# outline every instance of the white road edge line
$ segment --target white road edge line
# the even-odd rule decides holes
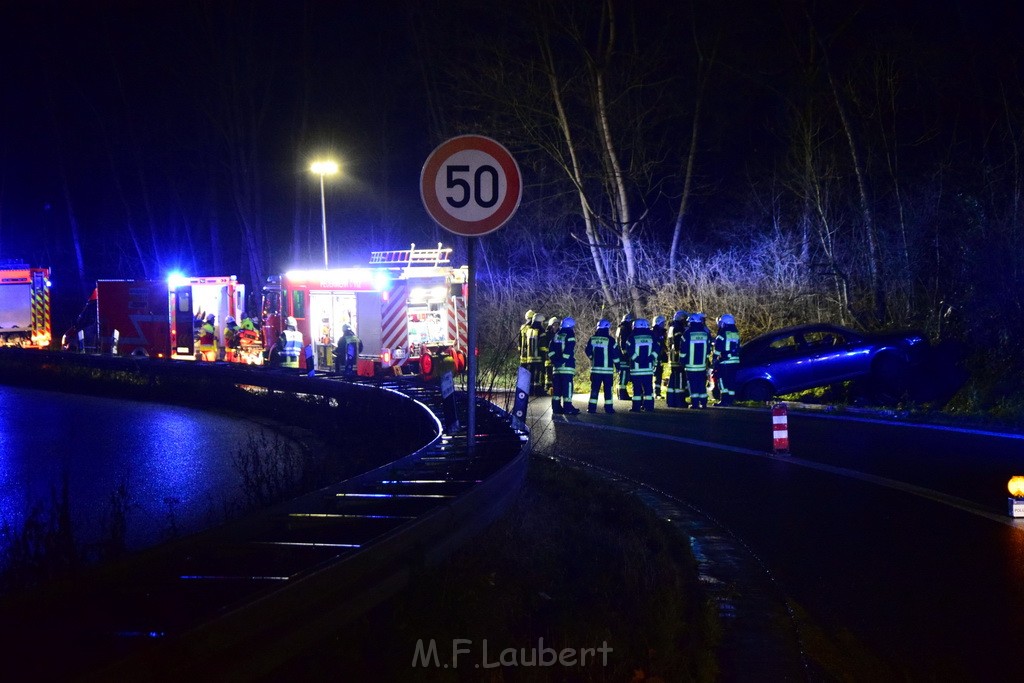
[[[562,424],[576,425],[592,429],[597,429],[672,441],[685,444],[763,458],[779,462],[787,463],[858,480],[910,494],[1019,529],[1024,530],[1024,521],[999,515],[979,507],[971,501],[923,487],[879,476],[790,456],[776,455],[772,453],[682,437],[620,427],[565,420]]]

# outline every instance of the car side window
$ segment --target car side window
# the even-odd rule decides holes
[[[797,340],[794,336],[790,335],[773,340],[768,347],[769,354],[773,357],[779,357],[788,356],[796,352],[799,347]]]
[[[842,345],[844,341],[841,336],[833,332],[827,331],[812,331],[804,333],[804,341],[809,348],[816,349],[822,349]]]

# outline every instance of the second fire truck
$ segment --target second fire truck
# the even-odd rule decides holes
[[[428,376],[437,375],[442,368],[460,372],[465,364],[467,346],[466,291],[468,279],[468,267],[453,267],[450,262],[451,250],[439,244],[435,249],[416,249],[414,244],[407,250],[373,252],[368,266],[319,270],[292,271],[269,279],[264,291],[262,318],[265,343],[269,347],[278,337],[287,318],[293,316],[303,337],[303,346],[312,348],[313,368],[308,367],[305,356],[300,357],[300,368],[328,370],[333,369],[333,355],[344,325],[349,324],[364,346],[357,367],[358,375],[369,376],[382,373],[402,374],[420,372]]]

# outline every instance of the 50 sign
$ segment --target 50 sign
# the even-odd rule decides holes
[[[522,182],[518,165],[507,149],[492,139],[475,135],[466,135],[450,139],[436,148],[427,159],[421,171],[421,195],[425,207],[433,219],[450,232],[465,236],[481,236],[496,230],[511,218],[520,203],[522,192]]]

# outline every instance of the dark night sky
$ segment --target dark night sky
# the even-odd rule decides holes
[[[324,151],[342,158],[347,174],[327,191],[328,216],[354,232],[374,224],[374,240],[445,239],[421,209],[416,182],[420,165],[440,137],[450,135],[448,114],[425,86],[425,73],[437,88],[447,81],[433,57],[466,52],[489,14],[490,3],[386,2],[112,2],[38,2],[15,0],[0,7],[0,131],[0,258],[24,258],[39,263],[67,258],[70,222],[75,221],[83,237],[87,274],[92,277],[133,276],[131,250],[107,237],[130,223],[169,238],[169,244],[146,245],[160,266],[170,267],[212,247],[188,243],[185,228],[234,222],[228,167],[235,162],[223,142],[227,133],[248,153],[249,132],[232,128],[236,122],[259,121],[258,163],[253,166],[262,176],[261,215],[269,230],[292,234],[294,225],[306,226],[310,245],[319,226],[319,186],[307,169],[311,157]],[[799,26],[803,2],[697,4],[700,15],[723,23],[722,63],[748,72],[724,69],[710,101],[704,184],[724,193],[747,182],[751,160],[774,148],[773,130],[784,109],[776,89],[792,84],[785,27]],[[978,98],[989,77],[1006,77],[1019,69],[1021,12],[1007,2],[978,3],[943,0],[934,3],[874,2],[813,4],[820,16],[857,24],[832,46],[837,63],[863,52],[879,34],[902,42],[909,56],[928,60],[951,109]],[[638,3],[657,25],[663,3]],[[978,111],[964,109],[955,115],[967,127]],[[458,21],[460,5],[471,5],[475,12]],[[276,265],[286,266],[293,254],[285,252]],[[230,260],[221,267],[239,270]]]

